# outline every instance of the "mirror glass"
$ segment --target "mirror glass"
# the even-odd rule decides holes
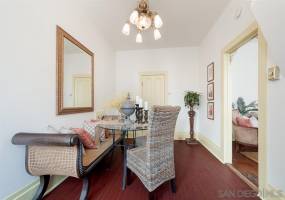
[[[94,112],[94,53],[81,43],[61,28],[62,27],[57,26],[57,57],[56,55],[57,63],[57,114],[60,115],[88,112]]]
[[[92,57],[84,51],[70,41],[64,37],[64,67],[63,72],[64,70],[63,93],[63,108],[78,107],[92,107]]]

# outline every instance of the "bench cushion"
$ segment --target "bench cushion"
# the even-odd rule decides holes
[[[98,144],[97,149],[85,149],[85,154],[83,156],[83,166],[87,167],[88,166],[93,162],[103,153],[113,144],[113,136],[111,136],[108,138],[103,142],[99,145]],[[117,134],[115,136],[115,141],[117,141],[119,140],[121,135]]]

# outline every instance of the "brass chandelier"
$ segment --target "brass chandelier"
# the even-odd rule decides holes
[[[149,5],[148,0],[139,0],[137,8],[132,12],[130,16],[128,21],[124,24],[122,31],[123,34],[128,36],[130,33],[131,25],[134,25],[137,31],[136,42],[138,43],[142,43],[143,41],[142,35],[141,33],[146,30],[150,28],[154,28],[154,38],[155,40],[159,40],[161,38],[161,34],[159,30],[159,28],[161,28],[163,24],[161,17],[159,16],[157,12],[149,10]]]

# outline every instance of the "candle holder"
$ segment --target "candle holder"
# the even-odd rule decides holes
[[[144,122],[145,124],[148,123],[148,110],[144,110]]]
[[[142,124],[143,122],[143,108],[140,108],[139,106],[138,111],[138,116],[137,121],[138,119],[137,123]]]
[[[135,104],[135,115],[136,119],[135,122],[138,123],[139,113],[139,104]]]

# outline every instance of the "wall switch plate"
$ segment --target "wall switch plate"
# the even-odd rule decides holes
[[[278,66],[272,66],[274,67],[270,67],[268,70],[268,80],[274,81],[275,80],[279,80],[280,76],[280,70]]]

